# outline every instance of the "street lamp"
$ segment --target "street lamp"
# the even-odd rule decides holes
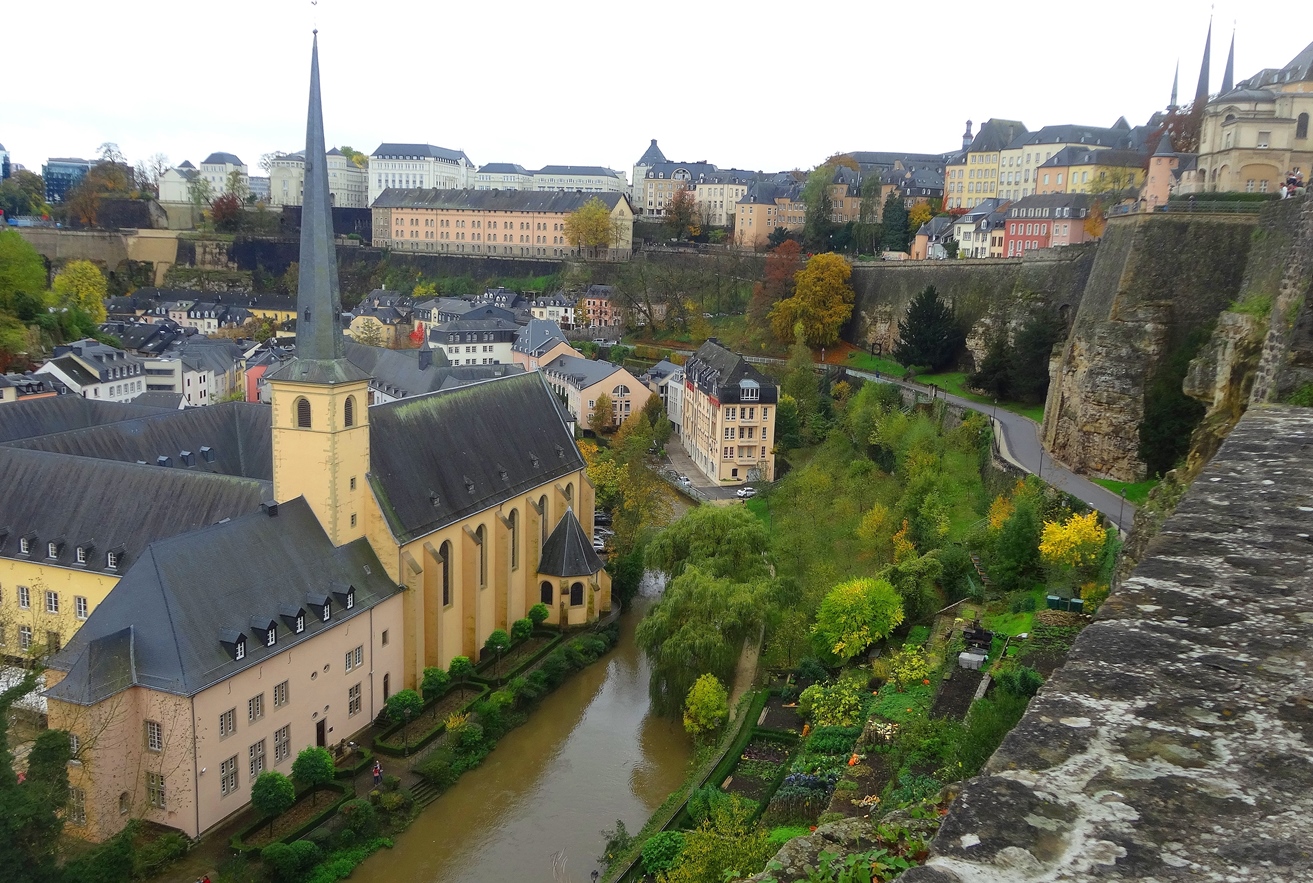
[[[1123,487],[1121,491],[1120,498],[1118,525],[1119,532],[1120,531],[1124,530],[1123,525],[1124,506],[1126,501],[1126,489]]]

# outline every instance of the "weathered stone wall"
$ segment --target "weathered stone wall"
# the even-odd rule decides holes
[[[980,775],[967,782],[942,822],[927,863],[899,878],[907,883],[1019,883],[1126,880],[1278,882],[1313,879],[1313,614],[1313,553],[1309,513],[1313,511],[1313,410],[1273,405],[1249,411],[1179,504],[1131,577],[1115,590]]]
[[[912,299],[927,286],[934,285],[942,299],[953,304],[973,329],[968,339],[968,349],[973,359],[981,358],[991,330],[1001,325],[1016,330],[1034,306],[1049,306],[1065,316],[1075,316],[1095,256],[1094,245],[1042,251],[1022,259],[968,260],[862,263],[855,265],[851,282],[856,294],[853,316],[842,338],[868,351],[874,346],[885,353],[891,352],[898,340],[898,322],[903,318]]]
[[[1138,456],[1138,427],[1143,417],[1145,392],[1154,372],[1193,332],[1212,326],[1220,312],[1237,297],[1244,277],[1256,218],[1252,216],[1191,216],[1145,215],[1110,220],[1100,245],[1070,336],[1056,365],[1046,405],[1042,440],[1052,455],[1076,471],[1126,480],[1138,479],[1145,469]]]
[[[1276,283],[1270,319],[1251,398],[1256,403],[1281,400],[1302,386],[1313,383],[1313,308],[1308,294],[1313,293],[1313,190],[1302,200],[1287,200],[1277,204],[1290,213],[1288,228],[1292,233],[1292,241],[1273,273],[1280,272],[1280,280]]]

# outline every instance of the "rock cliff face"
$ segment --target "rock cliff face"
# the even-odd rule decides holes
[[[983,355],[988,337],[1000,326],[1016,330],[1036,306],[1050,307],[1065,316],[1075,316],[1094,258],[1094,247],[1078,246],[1042,253],[1019,260],[959,260],[867,263],[855,265],[851,281],[856,295],[853,316],[842,337],[860,348],[890,353],[898,340],[898,323],[905,315],[912,298],[928,285],[935,285],[941,298],[951,303],[973,329],[968,338],[968,349],[975,360]]]
[[[1138,457],[1138,427],[1144,415],[1145,389],[1168,355],[1194,333],[1213,324],[1221,310],[1238,297],[1247,263],[1256,217],[1143,215],[1110,221],[1081,300],[1072,332],[1055,366],[1045,412],[1043,440],[1052,455],[1076,471],[1125,480],[1141,478],[1145,467]]]

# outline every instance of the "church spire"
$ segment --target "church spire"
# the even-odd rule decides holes
[[[1179,63],[1179,58],[1177,61],[1171,92],[1170,102],[1168,108],[1169,111],[1174,111],[1178,109]]]
[[[341,300],[338,281],[324,138],[316,29],[312,50],[305,156],[305,171],[301,225],[300,256],[297,301],[297,355],[299,359],[320,360],[335,360],[343,357],[344,349],[340,327]]]
[[[1211,39],[1211,29],[1212,21],[1210,17],[1199,78],[1194,100],[1196,111],[1200,110],[1207,104],[1209,93],[1210,75]]]
[[[1230,47],[1222,81],[1221,94],[1225,94],[1233,90],[1234,86],[1234,60],[1235,38],[1235,30],[1233,26],[1233,32]]]

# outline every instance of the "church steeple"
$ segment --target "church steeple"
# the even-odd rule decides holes
[[[1174,111],[1178,109],[1179,63],[1179,58],[1176,65],[1171,92],[1170,102],[1168,108],[1169,111]]]
[[[1194,99],[1196,112],[1200,110],[1207,104],[1210,89],[1211,26],[1213,22],[1210,17],[1199,78]]]
[[[1221,94],[1226,94],[1233,90],[1234,86],[1234,60],[1235,38],[1235,30],[1233,26],[1233,33],[1223,77],[1221,89]]]
[[[345,357],[339,288],[326,163],[316,34],[312,51],[297,301],[296,356],[268,376],[273,410],[273,465],[274,495],[279,502],[303,496],[336,546],[364,536],[366,508],[362,481],[369,470],[369,375]]]

